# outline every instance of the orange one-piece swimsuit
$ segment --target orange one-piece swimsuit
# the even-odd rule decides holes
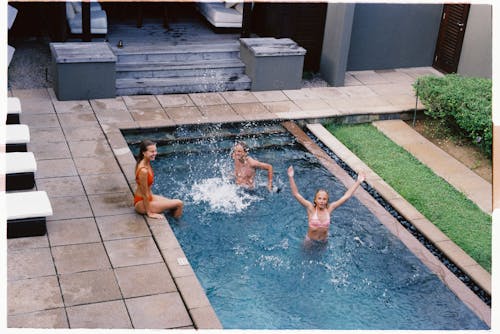
[[[152,169],[148,169],[148,181],[147,179],[148,186],[149,188],[153,184],[154,178],[154,174]],[[143,200],[143,197],[139,195],[134,195],[134,205]],[[146,167],[142,167],[138,169],[136,173],[136,182],[138,187],[140,184],[139,178],[138,175],[139,171],[143,168],[148,168]],[[152,195],[151,195],[148,197],[149,201],[152,201]]]

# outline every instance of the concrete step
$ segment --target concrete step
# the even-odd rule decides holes
[[[136,79],[124,78],[116,80],[116,93],[118,96],[125,95],[158,94],[186,93],[207,92],[212,92],[238,90],[250,90],[251,81],[249,77],[243,74],[238,75],[224,76],[226,75],[205,77],[185,77],[163,78],[146,78]]]
[[[210,60],[181,62],[140,62],[120,63],[116,64],[116,79],[131,78],[137,78],[183,77],[191,77],[229,76],[241,74],[245,73],[245,65],[240,59],[234,59]]]
[[[117,64],[136,62],[159,62],[182,61],[214,60],[239,58],[239,43],[235,41],[231,41],[226,43],[211,44],[203,43],[199,43],[176,45],[164,45],[160,47],[158,45],[126,46],[123,48],[112,47],[113,51],[117,57]]]

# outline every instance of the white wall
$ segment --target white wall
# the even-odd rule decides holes
[[[459,62],[457,73],[464,76],[473,77],[479,77],[492,78],[492,9],[491,5],[471,5]]]

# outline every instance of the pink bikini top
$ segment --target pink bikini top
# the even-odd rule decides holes
[[[309,222],[309,226],[315,228],[322,228],[320,227],[328,228],[330,224],[330,215],[328,212],[328,216],[327,220],[321,221],[318,216],[317,210],[318,210],[316,206],[316,210],[314,214],[310,219]]]

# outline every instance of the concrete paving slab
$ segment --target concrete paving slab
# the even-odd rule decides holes
[[[7,255],[7,280],[11,281],[32,278],[47,276],[51,276],[56,274],[52,257],[50,252],[50,248],[36,248],[23,250],[9,251]]]
[[[97,119],[94,114],[82,113],[65,113],[63,114],[58,114],[59,121],[62,128],[84,127],[91,126],[97,126]]]
[[[92,217],[93,214],[86,196],[67,196],[61,197],[50,198],[51,205],[53,210],[53,215],[47,218],[47,221],[60,220],[79,218],[83,218]]]
[[[80,157],[74,158],[74,163],[78,171],[78,174],[82,176],[85,175],[93,175],[108,174],[119,173],[120,169],[116,162],[114,158],[110,155],[111,156],[93,157]]]
[[[258,101],[263,103],[266,102],[274,102],[287,101],[289,100],[287,96],[281,91],[261,91],[257,92],[252,92],[252,94],[256,97]]]
[[[96,222],[103,240],[107,241],[111,240],[150,236],[151,234],[143,217],[133,213],[134,214],[117,215],[100,217],[96,217]]]
[[[252,92],[248,91],[228,91],[224,92],[220,92],[220,94],[227,102],[228,103],[234,105],[242,103],[252,103],[259,102],[259,101]]]
[[[73,141],[68,143],[71,153],[73,157],[95,157],[108,156],[112,157],[113,154],[106,140],[104,138],[99,140],[85,141]]]
[[[36,152],[36,160],[43,160],[60,159],[71,158],[71,154],[67,143],[62,141],[60,142],[54,142],[47,146],[47,142],[43,142],[38,140],[28,143],[28,151]]]
[[[124,298],[129,298],[152,295],[172,292],[176,292],[177,288],[164,262],[160,263],[132,266],[115,269],[116,277]]]
[[[40,179],[52,177],[77,176],[78,174],[75,164],[72,159],[55,159],[51,160],[45,160],[37,161],[37,169],[35,175],[35,179]]]
[[[16,250],[23,250],[27,249],[38,248],[49,247],[49,244],[47,235],[43,235],[45,236],[28,237],[9,239],[7,239],[7,251]]]
[[[104,243],[112,264],[114,268],[138,265],[157,263],[163,262],[161,255],[152,238],[153,237],[141,237],[137,238],[125,239],[106,241]]]
[[[189,94],[171,94],[167,95],[155,95],[158,100],[161,106],[165,108],[176,107],[184,107],[195,106],[194,102],[193,102],[189,96]]]
[[[195,328],[201,328],[209,330],[212,329],[224,329],[218,318],[215,312],[212,307],[201,307],[199,308],[190,309],[190,314],[194,322]]]
[[[122,298],[121,294],[112,269],[107,269],[103,270],[97,270],[61,275],[59,277],[62,294],[64,298],[64,302],[66,306],[71,306],[94,303],[117,300]]]
[[[123,101],[125,104],[128,110],[135,109],[156,109],[161,108],[161,106],[159,102],[154,95],[136,95],[134,96],[123,96]]]
[[[50,241],[51,247],[67,245],[95,243],[102,242],[96,224],[96,223],[93,217],[88,218],[72,219],[67,220],[47,221],[47,234]]]
[[[33,143],[43,143],[43,144],[59,142],[66,142],[63,131],[60,127],[56,128],[38,128],[30,128],[30,142]]]
[[[365,70],[367,71],[352,71],[348,72],[357,80],[360,81],[363,85],[382,84],[389,83],[388,79],[381,75],[375,71]]]
[[[54,113],[55,111],[47,89],[45,88],[41,88],[39,89],[13,89],[12,92],[13,96],[17,97],[21,100],[22,114],[40,114]]]
[[[225,104],[223,105],[216,105],[200,106],[199,108],[201,113],[208,119],[212,122],[218,123],[221,122],[235,122],[242,121],[245,119],[234,111],[230,105]]]
[[[25,313],[60,308],[64,306],[58,280],[56,276],[46,276],[35,278],[22,280],[10,281],[7,282],[7,299],[8,315],[13,315]]]
[[[317,98],[313,99],[296,99],[293,101],[300,109],[304,111],[319,110],[331,109],[331,107],[328,103],[321,99]]]
[[[189,124],[196,124],[206,122],[208,121],[206,117],[200,111],[197,107],[192,107],[187,106],[183,107],[179,107],[167,108],[165,110],[168,116],[178,124],[182,124],[185,122]]]
[[[184,276],[175,278],[175,281],[181,292],[182,298],[184,302],[188,309],[192,309],[196,308],[205,307],[210,305],[210,303],[204,292],[203,288],[200,284],[196,276],[192,275],[193,276]]]
[[[122,329],[133,328],[123,300],[118,300],[106,302],[68,307],[66,310],[71,328],[79,328]]]
[[[89,101],[93,110],[96,114],[99,113],[109,111],[120,111],[124,112],[128,110],[126,105],[121,96],[115,98],[101,99],[94,99]]]
[[[96,242],[97,243],[78,244],[74,244],[52,247],[52,252],[55,264],[58,274],[62,275],[80,272],[112,268],[102,243]]]
[[[274,102],[264,102],[263,104],[270,112],[275,114],[287,112],[299,112],[301,111],[300,107],[295,104],[294,102],[290,101],[278,101]]]
[[[118,193],[109,193],[92,195],[88,195],[88,199],[93,212],[96,217],[101,216],[117,215],[133,213],[135,212],[133,206],[133,199],[132,195],[130,191],[126,192]]]
[[[96,112],[97,119],[98,119],[100,123],[111,124],[117,126],[118,123],[134,122],[134,120],[128,110],[125,111],[121,110],[106,110],[102,111]]]
[[[53,89],[49,87],[48,92],[56,113],[69,113],[73,112],[84,113],[93,113],[93,111],[88,100],[64,101],[59,101],[57,98]]]
[[[363,86],[350,86],[338,87],[338,91],[339,90],[344,94],[350,97],[359,98],[365,98],[369,96],[374,96],[377,94],[367,87],[362,85]]]
[[[152,329],[175,328],[192,325],[192,322],[184,305],[181,298],[177,292],[127,299],[125,301],[131,317],[134,328],[139,329]]]
[[[83,127],[72,127],[68,128],[68,127],[64,128],[64,134],[68,142],[76,141],[97,140],[102,140],[107,138],[104,135],[100,126],[96,124],[96,125],[87,126]]]
[[[113,174],[95,175],[85,175],[81,176],[81,181],[85,189],[86,194],[89,195],[101,194],[110,193],[116,193],[129,192],[130,189],[122,173],[111,173]]]
[[[273,119],[277,116],[272,113],[266,108],[265,108],[263,104],[259,102],[253,102],[251,103],[245,103],[233,104],[232,107],[236,112],[238,114],[246,120],[250,121],[257,120],[268,120]]]
[[[193,93],[189,94],[189,96],[196,106],[200,107],[216,105],[220,105],[227,104],[226,100],[220,94],[215,92],[216,93]]]
[[[13,315],[9,315],[7,318],[7,328],[69,328],[68,319],[67,321],[66,313],[64,308],[58,308],[54,309],[23,314]]]
[[[29,124],[30,129],[35,128],[60,128],[58,117],[56,114],[31,114],[21,113],[20,120],[21,124]]]
[[[145,108],[135,109],[131,109],[129,110],[132,117],[136,122],[151,121],[158,121],[167,120],[169,119],[167,115],[164,110],[160,107],[156,108],[146,109]]]

